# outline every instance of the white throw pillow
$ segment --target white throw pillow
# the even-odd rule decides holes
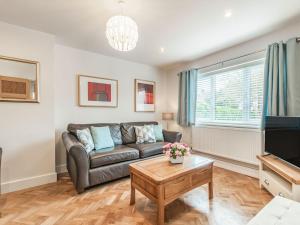
[[[137,139],[136,143],[138,144],[145,143],[152,143],[156,142],[154,129],[153,125],[146,125],[142,126],[134,126],[136,135],[136,139]]]
[[[77,130],[77,136],[79,140],[84,146],[87,153],[91,152],[95,147],[94,144],[93,139],[91,135],[91,133],[89,129],[90,128],[85,128],[87,129]]]

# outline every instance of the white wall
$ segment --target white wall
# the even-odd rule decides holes
[[[56,45],[54,36],[24,28],[0,22],[0,55],[22,58],[40,62],[40,103],[22,103],[0,102],[0,145],[3,149],[2,170],[2,178],[1,182],[2,192],[9,192],[25,188],[56,181],[56,170],[60,172],[65,170],[65,150],[61,140],[61,133],[65,131],[68,123],[116,122],[135,121],[160,120],[162,111],[164,110],[165,82],[166,77],[161,75],[159,71],[153,67],[101,55],[60,45]],[[77,107],[77,74],[83,74],[111,78],[119,80],[119,103],[118,108]],[[134,113],[134,78],[157,81],[157,108],[155,113]]]
[[[0,102],[0,145],[3,149],[2,169],[1,173],[2,177],[2,192],[12,191],[45,183],[56,181],[54,143],[55,145],[54,126],[54,113],[53,109],[54,105],[53,90],[54,79],[53,72],[53,56],[54,36],[15,26],[0,22],[0,54],[2,55],[39,61],[41,66],[40,69],[40,103],[20,103]]]
[[[165,69],[164,73],[166,74],[167,78],[166,83],[167,85],[166,90],[168,94],[166,103],[168,108],[173,112],[177,112],[178,106],[178,78],[176,74],[183,70],[195,67],[201,67],[213,64],[218,62],[236,57],[253,52],[259,50],[264,49],[270,44],[282,40],[286,40],[292,37],[300,36],[300,20],[294,22],[282,29],[273,32],[258,38],[252,40],[215,53],[205,57],[189,62],[181,64],[171,68]],[[172,129],[176,130],[182,130],[184,134],[184,141],[185,141],[191,144],[192,142],[192,132],[190,128],[184,128],[177,126],[175,122],[172,125]]]
[[[55,45],[55,52],[55,114],[56,146],[56,162],[58,172],[65,170],[65,149],[61,140],[61,133],[66,130],[68,122],[69,123],[118,122],[160,120],[162,112],[164,108],[164,76],[161,76],[158,70],[152,67],[101,55],[60,45]],[[77,74],[81,74],[102,77],[106,78],[117,79],[119,84],[119,91],[118,108],[89,107],[79,107],[77,96]],[[134,78],[156,81],[157,99],[157,108],[156,113],[152,113],[134,112]]]

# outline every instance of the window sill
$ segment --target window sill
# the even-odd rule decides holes
[[[224,129],[238,130],[249,131],[260,132],[262,131],[260,126],[247,124],[234,124],[216,123],[196,123],[195,128],[200,128],[202,127],[207,128]]]

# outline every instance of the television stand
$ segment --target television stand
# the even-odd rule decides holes
[[[260,187],[266,189],[274,196],[279,195],[296,201],[300,201],[300,169],[291,165],[284,161],[273,155],[268,155],[262,156],[260,155],[256,157],[260,160],[259,171],[259,179]]]

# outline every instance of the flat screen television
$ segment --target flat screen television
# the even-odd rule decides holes
[[[300,117],[276,117],[270,116],[266,117],[265,126],[265,152],[270,153],[300,168]]]

